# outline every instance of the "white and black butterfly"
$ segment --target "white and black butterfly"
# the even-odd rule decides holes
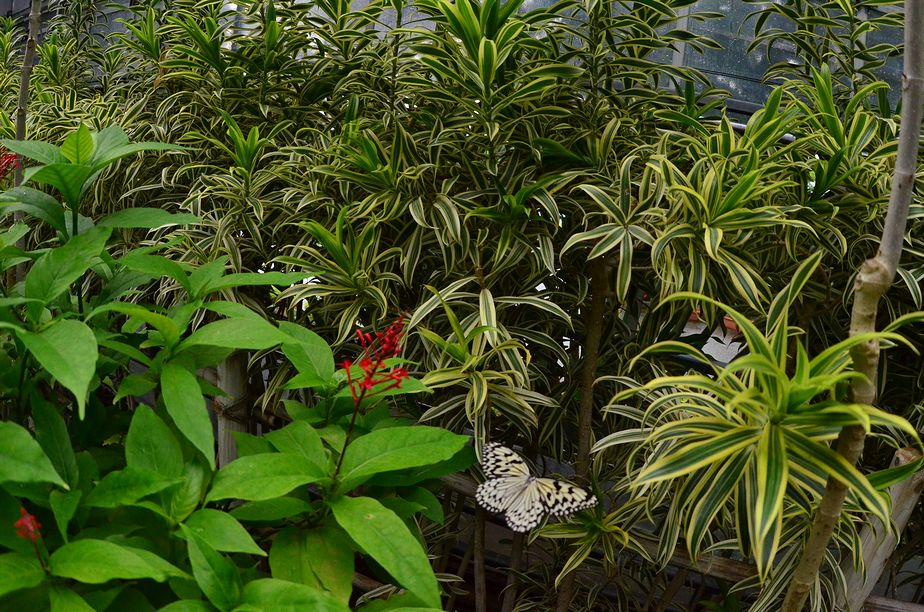
[[[496,443],[489,443],[484,446],[482,454],[482,470],[488,480],[478,486],[476,496],[478,503],[487,510],[498,513],[504,513],[507,524],[513,531],[526,532],[540,525],[547,514],[563,516],[595,506],[597,502],[596,497],[584,489],[556,479],[535,477],[531,474],[525,461],[511,449]]]

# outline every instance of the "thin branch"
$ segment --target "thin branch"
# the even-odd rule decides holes
[[[909,207],[913,192],[924,103],[924,0],[908,0],[905,4],[905,51],[902,87],[902,111],[897,158],[884,230],[877,256],[862,263],[856,279],[850,330],[850,336],[875,331],[879,300],[892,284],[901,255]],[[845,484],[833,478],[829,478],[799,564],[794,573],[782,607],[782,612],[801,612],[822,563],[829,542],[841,513],[848,489]],[[854,370],[865,375],[863,379],[854,379],[851,388],[852,400],[858,403],[871,404],[875,401],[880,348],[877,340],[858,345],[851,353]],[[843,428],[838,438],[837,450],[851,465],[855,465],[864,447],[865,431],[860,425]]]

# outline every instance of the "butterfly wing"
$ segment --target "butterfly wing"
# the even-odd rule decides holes
[[[566,482],[551,478],[538,478],[534,484],[537,490],[544,508],[549,513],[556,516],[565,516],[594,506],[598,503],[596,497],[586,490]]]
[[[530,473],[527,464],[517,453],[506,447],[497,443],[489,443],[483,446],[481,467],[486,479],[492,479],[512,477],[528,477]]]
[[[545,508],[535,479],[528,476],[515,476],[489,480],[479,485],[476,494],[476,498],[479,504],[490,511],[505,514],[505,519],[508,525],[513,531],[526,532],[538,526],[542,521],[545,515]]]

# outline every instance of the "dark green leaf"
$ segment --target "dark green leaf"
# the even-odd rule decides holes
[[[87,271],[103,250],[111,232],[110,228],[94,228],[72,238],[64,245],[50,251],[38,259],[27,275],[25,282],[25,297],[39,300],[48,303],[64,292]]]
[[[206,459],[213,470],[215,465],[214,437],[211,420],[207,412],[205,401],[195,376],[183,367],[169,362],[163,368],[160,381],[165,408],[178,429]]]
[[[293,527],[281,531],[276,537],[270,552],[269,562],[273,577],[310,586],[328,591],[335,599],[345,605],[348,604],[352,589],[352,580],[354,572],[354,554],[349,540],[339,529],[329,526],[323,526],[308,530],[303,530]]]
[[[147,208],[129,208],[116,212],[101,219],[97,225],[101,227],[124,228],[136,228],[153,229],[169,225],[184,225],[201,223],[201,219],[195,215],[182,213],[171,213],[163,209]]]
[[[126,467],[125,469],[107,474],[87,496],[85,504],[90,507],[113,507],[132,504],[144,498],[179,482],[179,478],[171,477],[166,477],[154,471],[136,467]]]
[[[13,553],[0,554],[0,596],[22,589],[31,588],[40,584],[45,580],[45,573],[34,554],[11,552]]]
[[[179,476],[183,471],[183,457],[180,445],[170,428],[148,406],[140,405],[135,411],[125,440],[125,453],[127,467],[149,470],[167,477]]]

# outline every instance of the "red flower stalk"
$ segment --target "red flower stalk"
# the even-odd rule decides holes
[[[19,158],[15,153],[5,152],[0,154],[0,180],[6,177],[10,170],[19,167]]]
[[[360,401],[376,387],[384,383],[388,383],[387,387],[379,389],[376,393],[399,387],[402,381],[409,377],[407,370],[401,366],[389,370],[385,363],[387,359],[398,356],[400,352],[400,341],[403,336],[404,322],[403,314],[383,332],[376,332],[375,335],[357,330],[357,337],[364,350],[363,355],[358,364],[363,373],[362,378],[354,379],[351,374],[351,369],[354,364],[350,360],[345,360],[342,365],[347,374],[347,378],[354,404],[358,406]]]
[[[16,533],[18,537],[29,540],[35,544],[37,538],[41,537],[41,525],[35,516],[28,513],[26,509],[22,507],[20,509],[21,518],[13,524],[16,529]]]

